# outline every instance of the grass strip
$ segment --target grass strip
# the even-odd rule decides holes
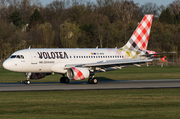
[[[180,116],[179,109],[180,111],[180,88],[174,89],[142,89],[110,90],[94,90],[72,91],[63,91],[25,92],[0,92],[0,119],[10,118],[27,119],[31,118],[45,119],[62,118],[66,119],[73,118],[81,118],[92,119],[90,118],[96,119],[103,118],[107,119],[112,118],[127,118],[140,119],[140,118],[144,119],[151,118],[164,119],[169,118],[178,119]]]

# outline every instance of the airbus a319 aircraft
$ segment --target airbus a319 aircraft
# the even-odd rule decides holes
[[[154,56],[159,54],[154,51],[147,50],[147,48],[153,17],[153,15],[145,15],[144,17],[127,43],[121,48],[67,48],[69,49],[63,48],[32,48],[20,50],[13,53],[9,58],[4,61],[3,66],[5,69],[16,72],[22,72],[26,74],[27,79],[25,80],[25,84],[30,84],[30,79],[39,79],[43,78],[48,75],[54,73],[63,74],[59,81],[62,83],[69,83],[69,80],[82,80],[88,78],[88,83],[93,84],[98,84],[98,79],[94,77],[96,72],[104,72],[112,70],[120,69],[127,66],[132,65],[140,66],[140,64],[152,61]],[[66,75],[64,75],[67,74],[67,78]]]

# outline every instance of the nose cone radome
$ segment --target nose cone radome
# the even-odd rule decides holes
[[[3,67],[8,70],[12,69],[11,68],[11,62],[9,60],[5,60],[3,63]]]

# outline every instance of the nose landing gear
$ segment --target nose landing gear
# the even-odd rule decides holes
[[[24,81],[24,83],[29,85],[31,83],[30,80],[31,73],[29,72],[30,73],[26,73],[26,77],[28,78]]]
[[[25,80],[24,83],[29,85],[31,83],[30,80]]]

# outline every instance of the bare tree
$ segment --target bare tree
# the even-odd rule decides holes
[[[148,3],[147,3],[141,6],[142,17],[143,16],[146,14],[153,14],[155,16],[159,16],[159,14],[161,11],[160,7],[156,4],[154,3],[150,3],[152,2]]]
[[[118,19],[123,21],[124,33],[125,35],[124,40],[125,44],[127,40],[127,26],[132,19],[135,14],[135,12],[138,8],[137,3],[136,5],[133,1],[121,0],[116,0],[115,5],[114,3],[114,8],[116,12]]]
[[[3,20],[7,19],[7,17],[9,13],[8,12],[8,8],[7,10],[8,6],[8,2],[7,4],[6,0],[0,0],[0,19],[5,19]]]
[[[43,15],[49,22],[55,20],[64,19],[68,18],[65,16],[67,16],[66,11],[68,10],[65,10],[69,7],[70,1],[68,0],[63,0],[59,1],[57,0],[55,1],[54,1],[47,5],[44,10]]]
[[[132,18],[134,14],[134,13],[138,7],[137,4],[136,5],[133,1],[121,0],[116,0],[115,5],[114,3],[115,6],[114,7],[117,15],[119,19],[120,19],[124,22],[129,23]]]
[[[37,9],[40,11],[40,10],[42,6],[40,2],[38,1],[40,0],[22,0],[20,4],[20,8],[19,8],[22,19],[23,20],[27,23],[29,22],[29,19],[34,10]]]
[[[96,12],[100,14],[101,14],[105,15],[109,17],[111,23],[113,23],[115,20],[115,13],[114,9],[115,11],[114,6],[115,0],[97,0]]]
[[[176,0],[174,1],[170,4],[168,5],[170,6],[168,6],[170,10],[173,15],[177,15],[179,13],[180,9],[180,0]]]

